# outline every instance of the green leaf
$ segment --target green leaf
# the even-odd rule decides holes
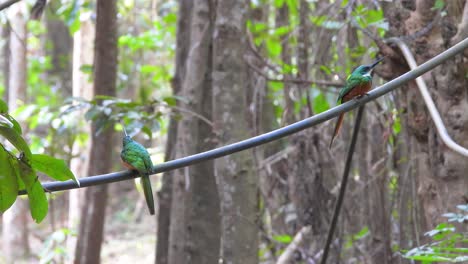
[[[266,42],[266,46],[269,53],[272,57],[276,57],[280,55],[282,51],[282,47],[280,41],[276,40],[268,39]]]
[[[16,174],[15,170],[10,162],[9,156],[6,150],[0,144],[0,205],[0,212],[4,212],[15,202],[18,192],[18,185],[16,177]]]
[[[17,131],[13,128],[6,127],[0,126],[0,134],[4,136],[9,142],[15,146],[19,151],[24,152],[27,158],[30,158],[32,155],[31,151],[25,141]]]
[[[77,180],[74,175],[67,166],[64,160],[55,158],[47,155],[41,154],[32,154],[31,165],[34,170],[42,172],[47,175],[54,179],[61,181],[72,180],[79,184]]]
[[[141,131],[145,133],[151,140],[152,137],[152,133],[151,129],[147,126],[143,126],[141,129]]]
[[[444,8],[445,4],[443,0],[436,0],[432,9],[430,10],[442,10]]]
[[[323,93],[319,93],[313,100],[313,110],[315,114],[318,114],[327,110],[331,107],[330,106]]]
[[[291,236],[287,235],[276,235],[272,237],[273,239],[274,240],[281,243],[288,244],[292,241],[292,240]]]
[[[13,124],[13,128],[17,133],[21,135],[22,133],[22,129],[19,123],[12,117],[9,115],[4,116]]]
[[[48,204],[46,196],[41,184],[35,172],[28,163],[28,161],[24,155],[22,158],[16,161],[19,167],[19,174],[21,178],[25,185],[29,200],[31,215],[34,220],[39,223],[44,219],[47,214],[48,210]]]
[[[279,8],[283,6],[284,2],[284,0],[275,0],[275,2],[274,3],[276,8]]]
[[[8,112],[8,106],[6,102],[1,99],[0,100],[0,114],[3,114]]]
[[[270,81],[269,83],[268,81],[270,88],[271,86],[271,89],[275,92],[282,90],[284,86],[284,83],[282,82],[274,82]]]
[[[80,70],[82,73],[91,74],[93,73],[93,66],[89,64],[84,64],[80,66]]]
[[[164,97],[163,100],[165,102],[170,106],[176,106],[177,99],[176,98],[172,96],[167,96],[169,97]]]
[[[326,65],[322,65],[321,64],[320,69],[326,73],[327,75],[331,75],[332,74],[332,70],[327,66]]]

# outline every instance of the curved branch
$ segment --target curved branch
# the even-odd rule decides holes
[[[468,47],[468,38],[459,43],[433,58],[410,71],[375,89],[365,96],[357,100],[352,100],[321,113],[276,130],[232,144],[204,152],[159,164],[153,167],[152,174],[155,174],[188,166],[208,160],[214,159],[271,142],[324,122],[333,118],[343,113],[356,108],[383,95],[416,78],[427,72],[461,52]],[[131,171],[122,171],[103,175],[91,176],[80,179],[81,187],[85,187],[114,182],[122,181],[138,177],[136,173]],[[43,184],[44,189],[51,192],[78,188],[77,184],[71,180],[63,182],[49,182]],[[26,194],[23,189],[19,194]]]
[[[1,11],[20,1],[22,0],[9,0],[7,1],[6,1],[0,4],[0,11]]]

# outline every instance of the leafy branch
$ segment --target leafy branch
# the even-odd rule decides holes
[[[29,200],[32,218],[39,223],[44,219],[48,211],[48,204],[44,189],[38,179],[37,172],[41,172],[58,181],[74,180],[79,187],[79,183],[64,161],[47,155],[39,154],[33,154],[22,135],[22,131],[17,121],[8,114],[8,108],[5,102],[0,99],[0,115],[2,120],[8,120],[8,122],[0,122],[0,135],[17,150],[7,148],[5,142],[0,143],[0,183],[0,212],[4,212],[13,205],[16,200],[19,190],[26,189]]]
[[[458,231],[455,225],[448,223],[440,223],[436,228],[425,233],[426,236],[436,241],[431,243],[414,248],[405,252],[404,257],[409,259],[421,261],[424,263],[429,263],[441,261],[450,262],[464,262],[468,261],[468,234],[461,231]],[[463,213],[449,213],[442,215],[448,218],[448,222],[468,223],[468,204],[464,205],[458,205],[457,208]]]

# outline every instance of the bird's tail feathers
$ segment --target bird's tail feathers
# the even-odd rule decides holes
[[[149,175],[146,174],[141,176],[141,183],[144,194],[146,201],[147,205],[151,215],[154,215],[155,213],[155,208],[153,194],[150,180]]]
[[[346,113],[342,113],[338,118],[337,122],[335,126],[334,133],[333,133],[329,147],[330,149],[332,145],[334,140],[338,133],[341,127],[344,117],[344,114]]]

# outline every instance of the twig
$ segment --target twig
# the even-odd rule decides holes
[[[329,229],[326,242],[324,248],[324,252],[322,257],[321,264],[326,264],[327,259],[329,250],[333,237],[339,215],[343,202],[348,180],[351,167],[352,159],[359,131],[361,121],[363,112],[365,108],[365,104],[359,107],[356,119],[352,137],[350,145],[348,152],[344,170],[341,184],[338,197]]]
[[[171,108],[176,110],[182,112],[195,116],[197,118],[198,118],[210,126],[210,127],[214,127],[213,122],[208,119],[202,115],[190,110],[175,106],[171,106],[167,105],[168,108]]]
[[[300,247],[303,242],[304,238],[309,234],[311,230],[311,226],[305,226],[301,228],[301,229],[295,236],[293,240],[291,242],[286,248],[280,256],[277,261],[276,264],[287,264],[292,262],[294,256],[294,252]]]
[[[247,65],[254,70],[268,81],[275,82],[287,82],[299,84],[314,84],[326,86],[339,87],[339,88],[343,86],[345,84],[336,82],[323,80],[310,80],[294,78],[289,78],[277,79],[269,77],[268,75],[256,66],[251,63],[247,61]]]
[[[341,82],[336,82],[324,80],[310,80],[295,78],[290,78],[276,79],[270,77],[260,69],[247,60],[245,60],[249,67],[253,69],[262,76],[266,78],[267,81],[278,82],[287,82],[299,84],[315,84],[327,86],[341,87],[345,84]],[[258,59],[266,66],[273,71],[278,74],[284,74],[277,69],[280,68],[274,65],[273,65],[264,58],[258,51],[253,43],[252,37],[249,32],[248,37],[249,47],[254,56]]]

